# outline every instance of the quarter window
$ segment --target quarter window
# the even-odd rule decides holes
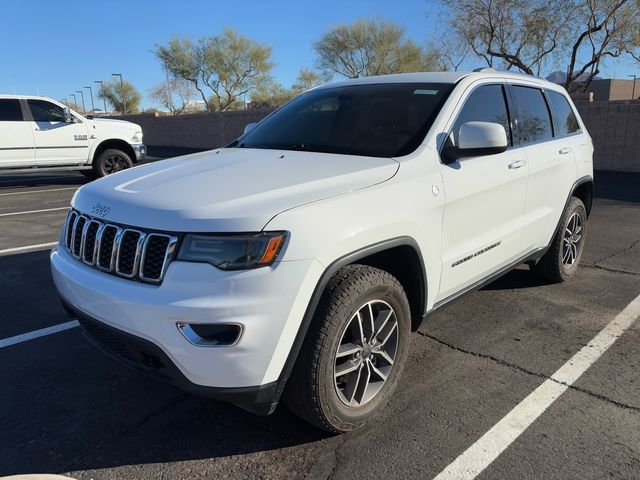
[[[20,103],[18,99],[0,99],[0,121],[22,121],[23,119]]]
[[[460,128],[465,123],[473,121],[491,122],[500,124],[504,127],[510,146],[512,143],[509,116],[502,85],[485,85],[479,87],[473,91],[467,99],[454,124],[453,129],[453,139],[454,145],[458,145]]]
[[[28,100],[27,102],[33,118],[37,122],[61,122],[65,121],[65,117],[63,108],[50,102],[42,100]]]
[[[553,138],[553,134],[551,120],[548,108],[543,94],[541,90],[536,88],[520,86],[514,86],[513,91],[517,108],[518,143],[522,145],[549,140]]]
[[[557,137],[566,136],[580,131],[580,129],[577,118],[571,106],[565,96],[559,93],[547,90],[547,94],[550,102],[550,106],[553,114],[555,132]]]

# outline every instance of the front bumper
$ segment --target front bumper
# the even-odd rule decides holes
[[[132,144],[131,146],[135,154],[135,162],[137,163],[141,163],[146,159],[147,155],[147,147],[143,144]]]
[[[156,370],[155,374],[184,388],[218,398],[225,395],[219,389],[248,390],[252,396],[255,391],[278,392],[282,372],[310,298],[323,269],[317,260],[278,262],[271,266],[247,271],[225,272],[207,264],[175,261],[169,265],[162,285],[149,285],[109,275],[82,264],[62,247],[51,252],[52,275],[59,294],[73,315],[107,329],[115,336],[135,345],[138,352],[148,352],[159,360],[165,370]],[[191,344],[176,327],[180,322],[216,324],[242,324],[243,334],[234,346],[204,347]],[[145,370],[144,357],[134,356],[136,366]],[[257,396],[263,400],[263,392]]]
[[[131,368],[141,371],[193,394],[234,404],[255,414],[262,415],[268,415],[274,412],[285,384],[285,380],[280,380],[263,385],[252,387],[226,388],[210,387],[195,384],[188,379],[163,351],[154,343],[105,324],[85,314],[62,299],[63,307],[69,316],[77,319],[83,328],[86,336],[94,345],[111,357]]]

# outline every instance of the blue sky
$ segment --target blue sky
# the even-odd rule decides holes
[[[151,87],[163,79],[162,68],[152,52],[156,44],[166,42],[174,35],[197,38],[218,33],[226,26],[235,28],[244,35],[272,46],[276,65],[272,73],[285,87],[292,84],[300,68],[314,66],[312,44],[331,26],[363,18],[379,17],[405,26],[409,36],[419,43],[427,42],[436,27],[436,15],[428,15],[427,0],[287,0],[193,1],[147,0],[143,1],[101,0],[66,1],[46,0],[4,0],[3,5],[3,24],[0,30],[0,57],[2,61],[2,73],[0,77],[0,93],[39,94],[61,99],[97,80],[108,80],[112,73],[122,73],[125,79],[132,82],[145,97]],[[623,77],[634,71],[629,61],[611,61],[604,70],[605,76]],[[154,105],[144,97],[143,108]],[[481,65],[480,61],[473,61],[469,67]]]

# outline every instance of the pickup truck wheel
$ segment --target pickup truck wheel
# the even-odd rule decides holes
[[[297,361],[284,393],[284,400],[289,409],[303,419],[325,430],[337,433],[356,429],[372,419],[383,409],[395,389],[407,358],[411,324],[408,300],[400,283],[387,272],[364,265],[350,265],[340,270],[330,281],[320,301]]]
[[[107,149],[99,155],[93,164],[93,169],[96,177],[101,177],[132,167],[133,163],[130,157],[123,151],[116,149]]]
[[[563,282],[575,275],[583,253],[587,222],[586,209],[583,202],[578,197],[572,197],[561,219],[559,228],[547,252],[537,263],[531,266],[532,272],[539,277],[553,283]]]

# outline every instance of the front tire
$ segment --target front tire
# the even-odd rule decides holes
[[[547,252],[537,263],[531,266],[532,272],[537,276],[549,282],[556,283],[567,281],[576,274],[583,253],[587,222],[587,213],[583,202],[578,197],[572,197],[560,220],[560,226]]]
[[[131,157],[123,151],[118,149],[107,149],[97,157],[93,164],[93,172],[95,176],[99,178],[132,167],[133,163]]]
[[[356,429],[374,418],[384,407],[395,389],[407,359],[411,326],[410,309],[406,295],[398,280],[385,271],[362,265],[350,265],[342,269],[330,280],[317,309],[284,394],[284,400],[289,409],[303,419],[327,431],[338,433]]]

